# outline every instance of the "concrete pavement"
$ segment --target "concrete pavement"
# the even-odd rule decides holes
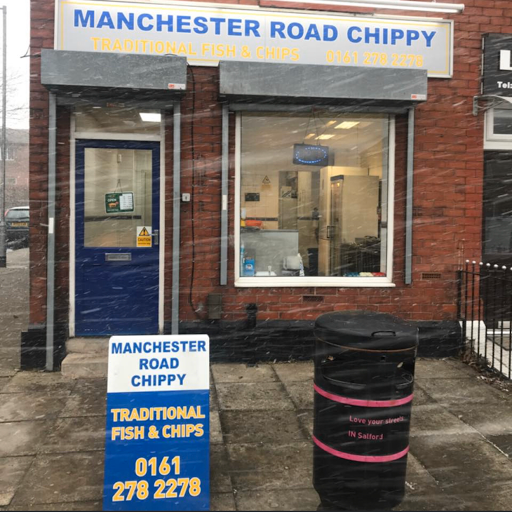
[[[312,486],[312,447],[313,399],[312,382],[313,368],[311,363],[277,363],[248,367],[244,365],[213,365],[211,369],[211,476],[212,510],[317,510],[319,499]],[[473,369],[456,360],[418,360],[411,432],[411,453],[409,457],[406,498],[398,510],[510,510],[512,505],[512,398],[509,393],[486,384]],[[58,373],[19,372],[0,381],[0,510],[101,510],[105,421],[106,379],[69,379]]]

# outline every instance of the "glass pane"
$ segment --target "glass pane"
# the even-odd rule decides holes
[[[501,135],[512,135],[512,110],[504,108],[494,108],[494,134]]]
[[[84,243],[85,247],[136,247],[137,226],[152,226],[152,152],[148,150],[85,148],[84,221],[85,230]],[[122,194],[123,197],[116,196],[117,200],[112,200],[112,194]]]
[[[108,108],[88,106],[77,108],[75,115],[77,132],[85,132],[100,133],[105,132],[131,134],[160,135],[160,127],[161,115],[159,110],[126,108],[115,107]]]
[[[241,127],[241,178],[240,275],[245,277],[310,276],[383,277],[386,271],[386,244],[387,188],[388,120],[386,116],[317,114],[304,116],[289,113],[271,114],[257,114],[243,113]]]

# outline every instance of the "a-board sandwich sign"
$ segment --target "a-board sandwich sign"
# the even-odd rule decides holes
[[[109,344],[106,440],[103,510],[209,510],[209,338],[205,335],[179,335],[175,336],[113,336]]]

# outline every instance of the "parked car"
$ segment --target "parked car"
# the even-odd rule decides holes
[[[20,207],[14,207],[7,210],[5,218],[6,224],[6,237],[7,243],[20,241],[24,246],[28,246],[29,236],[29,206],[22,206]]]

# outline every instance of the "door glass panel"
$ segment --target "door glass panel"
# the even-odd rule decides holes
[[[85,148],[84,188],[84,247],[136,247],[137,226],[152,226],[152,152],[148,150],[116,149],[105,148]]]
[[[388,233],[387,227],[388,205],[388,143],[389,121],[387,116],[320,113],[309,115],[286,113],[243,113],[241,117],[240,214],[240,277],[312,276],[317,277],[386,277]],[[308,148],[312,151],[328,153],[328,157],[316,160],[312,152],[297,156],[297,146]]]

